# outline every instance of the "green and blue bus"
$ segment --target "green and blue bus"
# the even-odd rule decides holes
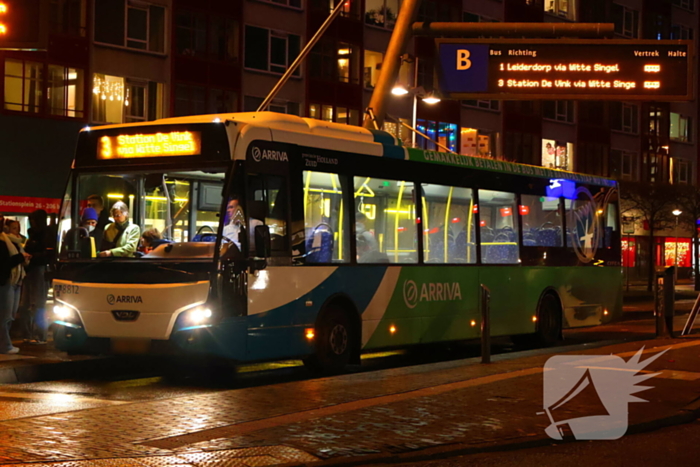
[[[105,126],[81,130],[59,221],[59,252],[54,279],[56,347],[71,352],[168,352],[225,358],[238,362],[300,358],[313,367],[336,370],[360,360],[363,351],[479,338],[481,322],[480,287],[489,287],[492,335],[534,337],[545,343],[557,342],[565,328],[599,325],[614,319],[622,311],[622,278],[617,184],[613,180],[534,166],[404,147],[389,133],[269,112],[182,117],[143,123]],[[78,226],[81,212],[95,194],[103,199],[106,211],[116,200],[128,205],[129,221],[143,229],[158,229],[164,240],[154,249],[123,257],[100,257],[100,247]]]

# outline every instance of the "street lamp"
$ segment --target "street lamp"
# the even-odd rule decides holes
[[[678,263],[677,259],[678,253],[678,235],[679,217],[682,213],[682,210],[676,209],[671,212],[675,217],[676,221],[675,232],[675,245],[674,266],[676,278],[677,281],[678,267]]]
[[[399,85],[394,87],[391,91],[393,95],[400,96],[411,94],[413,95],[412,126],[413,130],[416,130],[417,120],[417,102],[419,97],[424,103],[431,105],[439,103],[442,100],[433,93],[427,93],[422,86],[410,88],[407,88]],[[416,135],[415,131],[412,131],[412,146],[415,147],[416,143]]]
[[[409,88],[399,85],[395,86],[391,91],[393,95],[401,96],[413,93],[412,128],[413,130],[411,139],[412,147],[416,147],[416,137],[417,115],[417,101],[419,97],[425,104],[433,105],[440,102],[440,99],[433,92],[427,93],[422,86],[417,86],[418,78],[418,57],[416,57],[412,60],[402,58],[402,61],[406,61],[407,63],[414,62],[414,72],[413,81],[414,87]]]

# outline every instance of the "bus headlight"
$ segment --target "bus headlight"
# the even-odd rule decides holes
[[[73,310],[66,306],[62,305],[56,305],[53,310],[55,315],[56,319],[63,321],[68,321],[73,315]]]
[[[211,309],[207,307],[203,306],[198,306],[188,312],[187,319],[190,323],[195,325],[202,324],[207,321],[211,318],[213,314]]]

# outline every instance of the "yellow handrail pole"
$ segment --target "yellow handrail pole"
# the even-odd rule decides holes
[[[398,246],[399,229],[398,231],[399,225],[399,212],[397,212],[395,219],[395,229],[394,233],[395,241],[395,247],[394,245],[395,250],[394,254],[395,258],[395,262],[398,262],[398,252],[399,244]],[[396,210],[400,212],[400,207],[404,189],[405,185],[405,181],[401,181],[397,202]]]
[[[471,228],[473,220],[473,209],[474,201],[472,197],[470,200],[470,204],[468,216],[467,231],[467,260],[469,264],[471,261],[471,251],[469,247],[471,239]],[[473,197],[473,192],[472,195]]]
[[[422,198],[423,212],[423,216],[425,223],[421,225],[423,232],[424,237],[426,240],[424,243],[424,247],[425,261],[429,260],[430,246],[429,220],[428,215],[428,211],[425,197],[423,195]],[[426,236],[426,230],[428,231]]]
[[[306,173],[307,177],[305,182],[304,197],[304,215],[306,221],[307,215],[307,208],[309,192],[311,176],[311,172],[307,171]]]
[[[339,214],[338,239],[338,259],[341,260],[343,259],[343,234],[342,236],[343,228],[343,202],[342,189],[341,191],[340,210]],[[331,174],[331,178],[334,190],[337,190],[336,178],[339,175],[335,174]]]
[[[451,204],[451,200],[453,192],[454,187],[450,187],[446,207],[444,229],[444,263],[448,263],[448,242],[449,216]]]

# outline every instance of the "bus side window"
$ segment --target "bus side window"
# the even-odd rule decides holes
[[[479,200],[481,255],[483,264],[517,264],[519,260],[518,219],[516,200],[516,196],[512,193],[484,190],[479,190]]]
[[[523,226],[523,246],[532,246],[561,247],[563,243],[562,219],[560,215],[559,204],[559,199],[535,195],[522,195],[519,211]]]
[[[476,264],[476,234],[475,227],[476,223],[475,206],[472,189],[423,183],[422,188],[423,223],[424,227],[423,236],[423,256],[426,263],[459,263]]]
[[[414,183],[405,181],[357,176],[354,179],[356,249],[359,263],[417,263],[417,228],[415,208]]]
[[[304,192],[305,264],[319,264],[335,262],[349,262],[350,258],[349,247],[350,243],[348,217],[343,200],[343,185],[340,178],[337,174],[319,172],[303,171]]]

